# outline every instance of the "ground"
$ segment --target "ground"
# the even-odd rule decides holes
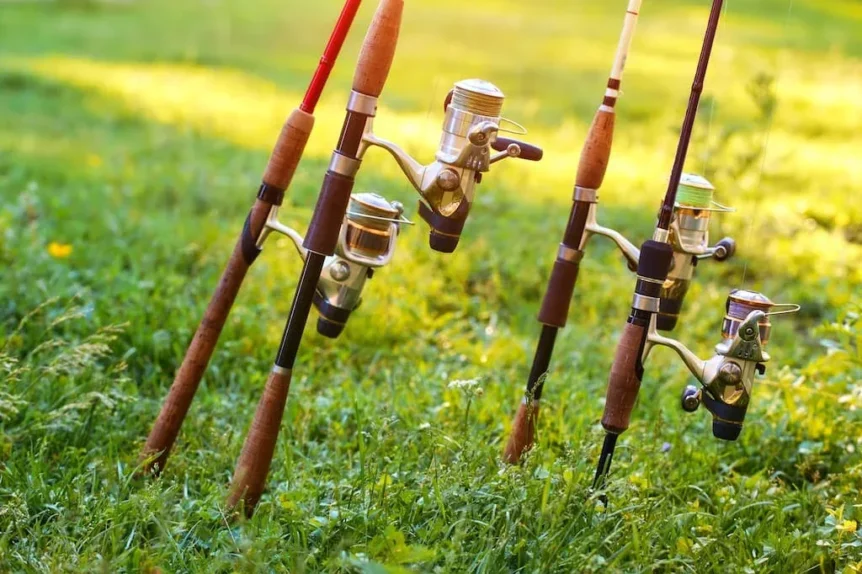
[[[452,257],[430,252],[423,222],[403,232],[395,260],[370,282],[363,305],[337,343],[321,337],[308,325],[266,494],[253,520],[230,523],[222,510],[227,483],[276,349],[299,271],[299,261],[284,240],[271,243],[249,275],[165,473],[158,481],[135,479],[137,456],[241,226],[280,123],[299,100],[339,9],[336,2],[249,0],[110,2],[80,0],[0,4],[0,464],[0,571],[398,571],[858,572],[862,559],[860,485],[862,481],[862,209],[857,135],[862,128],[862,5],[851,0],[727,2],[687,168],[713,178],[720,201],[738,209],[715,220],[712,237],[736,236],[740,247],[733,262],[701,264],[677,335],[704,356],[717,341],[727,290],[742,286],[803,307],[796,316],[776,318],[768,374],[758,382],[743,436],[734,444],[712,439],[707,413],[681,413],[677,398],[689,377],[669,352],[657,351],[649,364],[631,430],[622,437],[604,506],[588,488],[602,435],[599,421],[611,356],[629,304],[632,279],[619,255],[599,239],[590,244],[570,316],[548,376],[537,447],[522,467],[505,467],[498,460],[525,381],[539,326],[534,320],[568,209],[580,145],[602,93],[626,2],[409,0],[398,50],[375,130],[429,162],[439,136],[442,99],[454,80],[485,77],[506,92],[505,115],[529,128],[528,138],[547,149],[541,165],[510,161],[486,176],[459,249]],[[620,101],[615,148],[601,198],[600,219],[638,242],[648,236],[670,167],[708,8],[707,1],[645,2]],[[359,43],[375,6],[366,3],[320,104],[315,131],[282,213],[286,222],[304,230],[338,129]],[[369,154],[356,187],[403,201],[416,220],[415,196],[387,155]]]

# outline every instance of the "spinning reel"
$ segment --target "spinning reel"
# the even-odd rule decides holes
[[[688,412],[695,412],[702,403],[713,416],[713,435],[719,439],[733,441],[737,439],[741,431],[751,397],[755,375],[763,375],[770,357],[764,349],[768,342],[771,330],[770,316],[798,311],[799,306],[792,304],[776,304],[760,293],[742,290],[733,290],[727,299],[725,316],[722,327],[722,340],[715,348],[716,355],[705,361],[699,358],[682,343],[658,334],[655,317],[651,323],[644,349],[644,360],[654,346],[659,345],[669,347],[678,353],[689,370],[701,384],[701,389],[691,384],[682,392],[681,407]]]
[[[398,202],[390,202],[375,193],[358,193],[351,196],[334,255],[326,257],[314,297],[313,302],[319,313],[317,329],[320,334],[330,338],[337,338],[341,333],[352,312],[361,305],[361,296],[367,279],[372,277],[375,269],[388,264],[393,256],[397,237],[403,224],[412,225],[410,221],[403,217],[403,206]],[[297,231],[277,221],[277,209],[272,209],[258,244],[260,246],[272,230],[281,233],[290,238],[302,259],[306,259],[308,252],[303,246],[303,238]]]
[[[736,247],[735,241],[728,237],[722,239],[714,246],[709,245],[709,223],[712,212],[730,212],[734,210],[715,203],[712,198],[715,188],[704,177],[683,173],[678,191],[669,236],[674,253],[668,278],[662,285],[660,307],[656,323],[657,329],[671,332],[675,327],[698,260],[711,258],[717,261],[726,261],[735,253]],[[591,235],[601,235],[613,240],[626,259],[630,270],[636,270],[641,251],[618,231],[599,225],[596,218],[597,198],[594,191],[576,188],[575,200],[592,201],[580,250],[583,251]],[[588,194],[592,192],[592,198],[578,197]]]
[[[474,198],[476,185],[481,182],[482,174],[489,171],[491,165],[509,157],[538,161],[544,153],[540,148],[513,139],[498,137],[498,132],[505,131],[500,124],[509,123],[520,129],[519,134],[527,133],[521,126],[500,116],[505,95],[495,86],[483,80],[471,79],[458,82],[446,98],[443,130],[435,162],[423,166],[395,144],[379,138],[374,134],[371,120],[367,123],[359,156],[362,157],[369,146],[380,146],[393,156],[403,172],[422,198],[419,205],[419,214],[430,226],[430,247],[436,251],[450,253],[456,249]]]

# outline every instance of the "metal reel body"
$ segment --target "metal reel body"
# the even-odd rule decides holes
[[[657,331],[655,318],[651,324],[644,353],[644,361],[654,345],[670,347],[681,357],[690,371],[701,384],[701,389],[689,386],[684,389],[681,399],[682,409],[693,413],[702,403],[713,416],[713,433],[716,438],[736,441],[741,431],[752,395],[755,376],[765,372],[765,365],[771,358],[765,350],[770,327],[768,312],[775,304],[759,293],[734,291],[728,299],[728,313],[723,322],[721,342],[716,345],[714,356],[705,361],[700,359],[679,341],[662,336]]]
[[[370,121],[366,126],[361,155],[372,145],[384,148],[393,156],[403,172],[422,198],[419,214],[431,227],[430,243],[434,250],[451,253],[456,247],[475,195],[475,187],[481,180],[481,174],[489,171],[492,164],[508,157],[521,157],[532,160],[541,159],[541,149],[523,143],[496,137],[503,123],[509,121],[501,116],[504,95],[495,85],[476,79],[457,82],[446,103],[442,131],[434,162],[424,166],[395,144],[377,137]]]

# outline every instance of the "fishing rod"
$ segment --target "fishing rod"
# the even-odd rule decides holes
[[[260,253],[267,223],[283,201],[314,125],[314,111],[361,3],[361,0],[347,0],[344,5],[300,106],[290,113],[282,127],[265,169],[256,199],[247,217],[239,238],[176,375],[173,383],[141,453],[142,473],[157,475],[163,470],[198,387],[247,272]]]
[[[377,104],[394,53],[404,0],[382,0],[363,47],[347,108],[348,114],[307,234],[302,242],[305,263],[278,354],[235,471],[228,502],[231,508],[243,502],[247,514],[251,514],[263,491],[283,414],[293,368],[310,306],[316,305],[321,314],[317,329],[326,336],[336,336],[359,301],[346,291],[348,274],[339,275],[343,261],[332,257],[345,209],[344,203],[365,153],[372,147],[381,147],[393,157],[407,179],[420,195],[419,214],[430,226],[429,244],[437,252],[452,253],[457,247],[478,186],[491,166],[507,158],[539,161],[543,154],[541,148],[515,139],[499,136],[501,132],[527,133],[521,125],[502,116],[504,93],[486,80],[470,79],[457,82],[444,101],[444,116],[439,146],[432,163],[423,165],[394,143],[378,137],[372,130]],[[384,242],[368,233],[365,240]],[[340,237],[350,240],[349,230]]]
[[[364,40],[355,71],[343,127],[326,173],[313,215],[302,245],[306,252],[303,268],[277,355],[243,446],[233,477],[227,502],[228,507],[233,509],[242,503],[246,515],[250,516],[263,492],[273,455],[285,406],[292,373],[303,332],[327,258],[335,254],[344,220],[350,201],[355,176],[360,166],[360,149],[367,122],[376,115],[378,98],[385,84],[394,56],[403,10],[403,0],[381,0]]]
[[[662,286],[667,279],[673,258],[673,249],[670,243],[670,228],[679,186],[722,9],[724,0],[713,0],[675,157],[665,196],[661,206],[653,237],[642,244],[636,273],[637,277],[630,314],[621,336],[610,372],[603,417],[601,421],[606,433],[593,484],[594,488],[599,487],[608,473],[618,437],[629,427],[630,417],[640,386],[644,370],[643,360],[650,328],[655,316],[660,310],[660,297]]]
[[[597,218],[599,192],[609,163],[615,125],[615,108],[620,92],[623,72],[634,35],[642,0],[629,0],[621,34],[602,102],[593,119],[579,161],[571,210],[562,241],[559,246],[538,317],[542,327],[529,374],[524,395],[513,420],[511,433],[503,454],[504,461],[515,464],[520,461],[523,454],[534,445],[540,403],[558,332],[565,327],[582,260],[589,241],[595,234],[611,239],[623,254],[632,270],[637,268],[640,250],[619,232],[599,224]],[[730,238],[724,238],[714,246],[709,246],[708,228],[712,211],[730,211],[713,200],[714,186],[699,176],[686,174],[680,186],[680,201],[676,204],[671,229],[671,242],[674,253],[674,271],[662,287],[661,300],[662,306],[658,329],[670,330],[674,328],[698,260],[710,258],[720,261],[728,259],[735,252],[735,242]]]

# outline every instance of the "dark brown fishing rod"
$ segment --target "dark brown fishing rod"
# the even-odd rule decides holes
[[[619,94],[623,72],[634,34],[642,0],[630,0],[613,65],[602,102],[592,122],[579,160],[572,206],[565,232],[557,254],[538,318],[542,327],[526,387],[526,391],[513,422],[510,437],[504,452],[504,461],[517,464],[524,452],[533,446],[540,401],[544,385],[544,376],[548,371],[558,331],[566,325],[567,317],[578,274],[579,267],[586,245],[588,220],[595,205],[610,160],[615,121],[615,107]]]
[[[179,369],[166,399],[141,453],[142,472],[158,474],[164,469],[168,458],[237,295],[248,270],[260,253],[258,243],[271,210],[280,206],[300,160],[314,124],[314,110],[362,0],[347,0],[338,19],[300,107],[292,111],[284,123],[265,170],[256,200],[246,220],[241,234]]]
[[[350,198],[355,176],[360,166],[359,151],[366,125],[376,114],[377,100],[384,86],[395,52],[403,8],[403,0],[381,0],[365,38],[358,61],[341,134],[329,165],[303,245],[308,252],[278,352],[245,442],[234,473],[227,504],[232,509],[242,501],[246,515],[251,515],[264,489],[274,451],[285,406],[294,363],[325,259],[334,253]]]
[[[667,278],[674,251],[669,243],[669,233],[677,192],[684,166],[723,5],[723,0],[713,0],[701,51],[666,193],[660,211],[653,238],[644,242],[641,248],[637,271],[637,278],[630,314],[619,341],[610,373],[602,424],[606,433],[593,484],[594,489],[600,487],[609,471],[618,436],[629,427],[630,418],[643,376],[643,361],[649,326],[654,314],[658,313],[662,285]]]

